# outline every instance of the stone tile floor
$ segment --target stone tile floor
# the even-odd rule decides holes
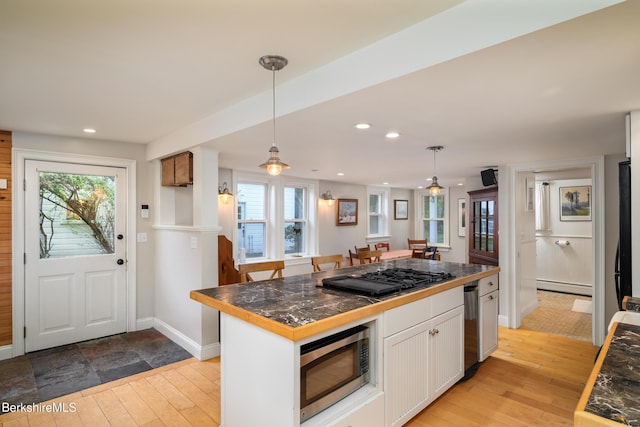
[[[0,362],[0,401],[12,404],[28,404],[41,402],[117,379],[190,358],[191,354],[156,330],[152,328],[146,330],[131,332],[35,352]]]
[[[575,338],[580,340],[591,341],[592,337],[592,314],[572,311],[573,304],[576,299],[590,301],[592,297],[557,292],[537,290],[538,308],[522,319],[522,328]]]

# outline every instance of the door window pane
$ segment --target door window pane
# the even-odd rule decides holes
[[[104,176],[39,172],[40,208],[40,258],[46,258],[70,256],[114,253],[115,191],[115,176]]]

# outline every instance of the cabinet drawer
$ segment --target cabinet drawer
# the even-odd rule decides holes
[[[464,304],[464,294],[463,287],[460,286],[430,297],[431,303],[431,309],[432,317],[439,315]]]
[[[434,297],[429,297],[386,311],[384,314],[384,323],[383,332],[384,337],[390,336],[398,332],[406,329],[423,322],[431,318],[431,303],[430,299]]]
[[[460,286],[408,304],[389,310],[384,313],[384,320],[383,335],[387,337],[425,321],[431,318],[463,304],[463,287]]]
[[[486,277],[479,280],[479,295],[482,296],[499,289],[498,274]]]

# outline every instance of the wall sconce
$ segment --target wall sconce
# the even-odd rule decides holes
[[[219,199],[221,199],[224,204],[227,204],[230,199],[232,195],[229,190],[225,181],[223,185],[218,187],[218,193]]]
[[[321,199],[327,201],[328,206],[333,206],[334,202],[335,199],[333,198],[331,193],[330,190],[328,190],[321,195]]]

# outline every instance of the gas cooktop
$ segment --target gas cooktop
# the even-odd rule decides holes
[[[453,274],[441,272],[428,272],[402,268],[390,268],[388,269],[366,273],[359,276],[337,276],[323,279],[323,286],[373,296],[384,295],[406,289],[439,283],[454,278]]]

